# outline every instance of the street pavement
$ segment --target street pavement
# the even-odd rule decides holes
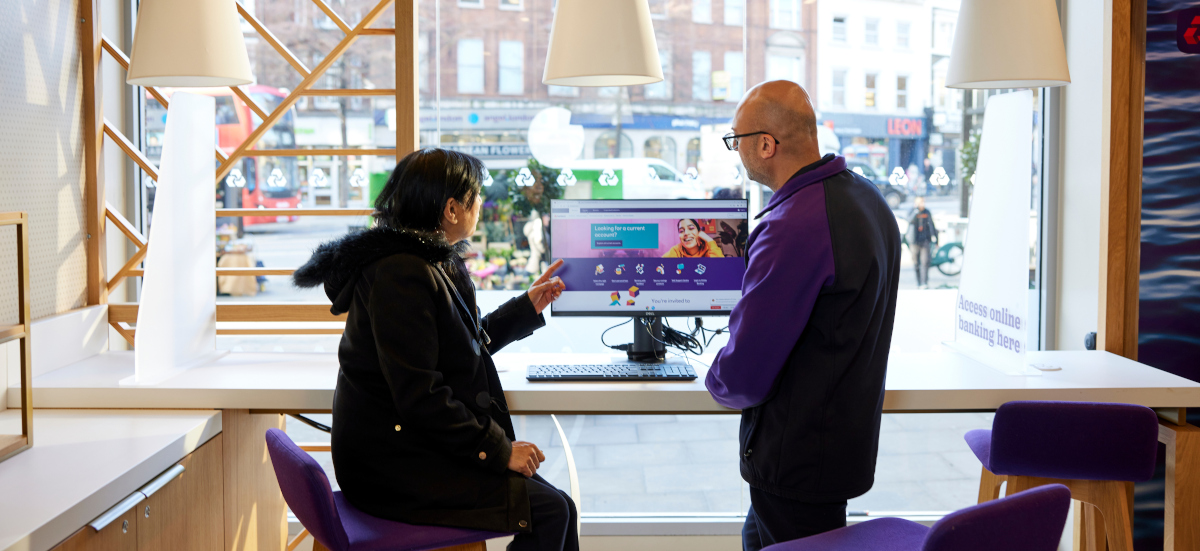
[[[580,511],[600,513],[744,513],[749,504],[748,489],[738,473],[737,415],[582,415],[559,417],[575,457],[582,494]],[[961,437],[969,429],[990,427],[991,414],[967,413],[963,414],[900,414],[883,416],[875,486],[869,493],[850,501],[850,511],[949,511],[974,504],[981,467]],[[362,226],[366,218],[334,217],[306,217],[295,223],[248,226],[245,241],[253,244],[256,257],[267,267],[295,267],[303,263],[318,243],[344,234],[350,226]],[[600,318],[549,318],[547,327],[513,346],[514,351],[579,352],[608,352],[598,341],[599,332],[620,320]],[[548,456],[540,473],[562,489],[569,486],[562,446],[549,416],[523,416],[515,419],[518,438],[536,443]],[[218,348],[246,351],[334,352],[340,336],[218,336]],[[269,276],[265,292],[253,297],[219,297],[219,302],[326,302],[322,289],[298,290],[291,285],[288,276]],[[288,431],[296,441],[327,441],[329,436],[289,418]],[[930,198],[927,206],[935,213],[957,214],[958,197]],[[911,257],[903,251],[900,289],[917,288]],[[515,294],[498,291],[480,294],[481,309],[488,311]],[[930,269],[930,288],[957,286],[958,279]],[[609,332],[609,342],[628,342],[633,335],[627,325]],[[329,453],[314,454],[336,481]],[[727,320],[707,317],[705,327],[722,327]],[[911,200],[895,211],[904,219],[911,210]],[[328,425],[330,415],[313,415]],[[718,337],[712,346],[721,347],[726,337]]]

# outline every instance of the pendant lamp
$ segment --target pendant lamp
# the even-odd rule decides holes
[[[243,35],[240,26],[235,0],[141,0],[139,9],[127,80],[129,84],[143,86],[189,87],[235,86],[254,82]]]
[[[647,0],[558,0],[551,31],[543,82],[549,85],[572,86],[625,86],[649,84],[663,81],[663,74]]]
[[[946,87],[966,89],[997,89],[1051,87],[1062,86],[1070,83],[1063,39],[1055,0],[962,0],[946,80]]]

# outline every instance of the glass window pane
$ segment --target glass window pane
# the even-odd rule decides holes
[[[703,101],[711,100],[711,91],[712,77],[711,72],[712,64],[711,53],[706,51],[695,51],[692,55],[692,96],[694,100]]]
[[[911,24],[908,22],[897,22],[897,31],[896,44],[898,48],[904,49],[908,49],[909,45]]]
[[[847,40],[847,29],[846,18],[843,16],[837,16],[833,18],[832,29],[832,38],[835,43],[845,43]]]
[[[877,46],[879,43],[879,19],[865,19],[864,39],[864,43],[868,45]]]
[[[458,92],[465,94],[479,94],[484,92],[484,60],[483,41],[479,39],[462,39],[458,41],[457,52]]]
[[[770,0],[770,8],[771,6],[770,19],[771,27],[779,29],[800,29],[800,0]]]
[[[732,26],[742,26],[745,18],[745,0],[725,0],[724,5],[724,24]]]
[[[499,46],[499,81],[500,93],[508,95],[521,95],[524,91],[524,75],[523,71],[524,53],[523,43],[519,41],[500,41]]]
[[[724,70],[728,74],[729,82],[728,93],[725,99],[727,101],[736,103],[741,99],[745,92],[745,70],[744,55],[742,51],[738,50],[736,51],[726,51],[724,54]]]
[[[644,95],[647,99],[664,100],[668,100],[672,98],[673,82],[673,65],[670,51],[666,51],[660,48],[659,55],[664,76],[664,80],[660,82],[644,86]],[[660,40],[659,45],[664,44]]]
[[[698,23],[712,23],[712,0],[692,0],[693,16],[693,22]]]

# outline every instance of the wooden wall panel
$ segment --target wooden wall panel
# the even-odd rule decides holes
[[[225,549],[229,551],[282,551],[287,543],[287,508],[276,480],[275,474],[266,448],[265,435],[268,428],[284,429],[284,417],[278,414],[252,414],[247,410],[223,410],[223,457],[224,533]]]
[[[1141,219],[1141,195],[1144,77],[1146,42],[1146,0],[1118,0],[1113,2],[1112,17],[1112,48],[1110,126],[1110,160],[1108,184],[1101,194],[1101,252],[1099,326],[1097,348],[1137,360]]]

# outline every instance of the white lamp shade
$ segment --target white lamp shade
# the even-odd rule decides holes
[[[663,81],[663,76],[647,0],[558,0],[551,32],[543,83],[550,85],[573,86],[625,86],[649,84]]]
[[[948,88],[993,89],[1049,87],[1067,85],[1070,80],[1059,18],[1054,0],[963,0],[960,9],[946,81]]]
[[[235,0],[141,0],[127,79],[128,84],[143,86],[194,87],[229,86],[248,84],[254,81],[238,16]]]

